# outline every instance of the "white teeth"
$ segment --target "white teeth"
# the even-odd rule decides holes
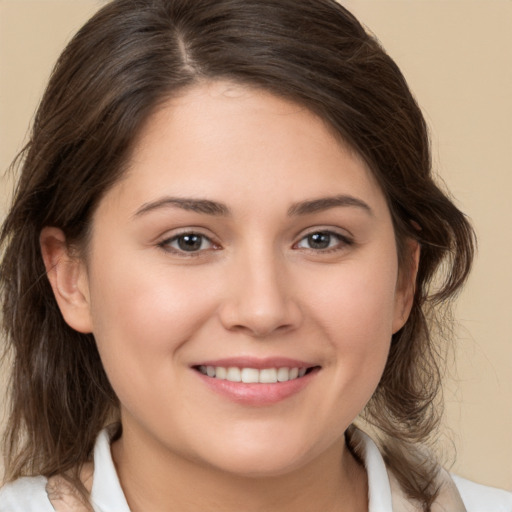
[[[241,378],[242,382],[247,383],[258,383],[259,381],[259,373],[260,373],[257,369],[249,368],[243,368],[241,371]]]
[[[227,369],[223,367],[216,367],[215,372],[215,376],[216,378],[226,380],[227,374]]]
[[[259,382],[262,383],[276,383],[277,381],[277,370],[274,368],[270,368],[268,369],[264,369],[260,370]]]
[[[289,377],[290,371],[288,368],[284,367],[277,369],[277,381],[281,382],[285,382],[289,380]]]
[[[236,382],[240,382],[241,380],[241,372],[239,368],[235,367],[228,367],[227,372],[226,379],[229,381]]]
[[[306,374],[307,368],[301,368],[295,367],[291,368],[285,367],[260,369],[250,368],[227,367],[201,365],[198,368],[200,372],[208,377],[235,382],[252,383],[270,383],[285,382],[303,377]]]

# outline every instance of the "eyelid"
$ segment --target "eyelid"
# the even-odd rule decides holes
[[[164,235],[157,244],[157,246],[167,253],[178,255],[184,257],[197,257],[203,255],[206,251],[217,250],[221,248],[220,244],[217,243],[211,235],[207,235],[198,228],[191,227],[189,228],[183,228],[176,232]],[[194,235],[208,241],[210,245],[208,248],[195,251],[186,251],[170,246],[171,243],[186,235]]]
[[[218,250],[222,248],[213,235],[205,234],[202,228],[192,227],[181,228],[171,233],[168,232],[160,238],[156,245],[167,253],[174,254],[184,257],[197,257],[213,250]],[[292,248],[297,250],[301,249],[319,254],[340,251],[347,247],[355,244],[353,236],[340,228],[319,226],[315,226],[303,231],[295,237],[296,241],[293,243]],[[317,233],[329,234],[340,242],[334,246],[323,249],[305,248],[298,247],[298,244],[308,237]],[[204,249],[203,248],[193,251],[188,251],[169,246],[170,244],[185,235],[195,235],[200,237],[209,243],[209,247]]]
[[[353,236],[348,234],[345,232],[340,232],[341,230],[331,227],[324,227],[320,226],[318,227],[310,228],[306,231],[304,231],[297,237],[297,241],[293,244],[293,248],[297,249],[301,249],[314,252],[319,254],[324,253],[340,251],[347,247],[355,244]],[[323,249],[303,248],[298,247],[298,244],[308,237],[317,233],[328,234],[337,238],[340,242],[336,246]]]

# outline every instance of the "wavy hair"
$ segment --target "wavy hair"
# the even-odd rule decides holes
[[[102,367],[93,336],[73,331],[63,320],[46,276],[39,245],[39,235],[44,226],[58,226],[73,243],[85,245],[92,215],[105,192],[123,175],[134,142],[145,120],[167,99],[200,81],[225,80],[256,87],[303,105],[322,118],[368,164],[385,194],[394,224],[401,269],[407,268],[407,238],[419,241],[421,252],[412,312],[404,327],[393,336],[388,361],[375,394],[365,408],[364,417],[379,430],[385,458],[406,492],[428,511],[438,492],[435,484],[438,467],[415,447],[435,433],[439,417],[440,364],[447,339],[434,340],[431,331],[437,308],[445,309],[468,275],[474,251],[474,233],[466,218],[433,180],[427,124],[398,67],[377,42],[345,8],[331,0],[113,0],[96,13],[76,35],[59,58],[35,118],[30,139],[20,158],[21,171],[13,203],[0,233],[2,253],[0,281],[5,347],[13,361],[10,384],[10,414],[5,437],[6,475],[8,480],[24,475],[68,474],[79,488],[79,468],[89,459],[97,434],[118,409],[118,401]]]

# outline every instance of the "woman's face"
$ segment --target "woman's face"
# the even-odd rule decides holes
[[[302,107],[257,90],[224,83],[197,86],[169,102],[149,119],[134,149],[126,175],[104,197],[95,213],[88,256],[77,283],[84,297],[81,330],[93,331],[106,372],[120,400],[124,430],[171,455],[239,474],[254,475],[282,474],[311,462],[336,447],[342,449],[344,431],[372,396],[383,372],[392,334],[403,325],[409,310],[411,286],[398,286],[398,266],[393,226],[383,193],[362,160],[338,141],[320,119]]]

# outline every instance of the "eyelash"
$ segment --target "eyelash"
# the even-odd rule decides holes
[[[206,251],[213,250],[218,250],[220,247],[208,237],[201,233],[191,231],[189,232],[182,232],[170,238],[168,238],[159,243],[158,246],[167,252],[173,253],[185,257],[197,257],[201,255]],[[199,250],[190,251],[177,247],[172,247],[172,243],[179,243],[180,239],[183,239],[187,237],[196,237],[200,239],[200,246]],[[206,249],[200,249],[205,241],[209,243],[210,247]]]
[[[294,244],[294,248],[299,248],[299,244],[305,240],[312,239],[310,238],[318,235],[325,236],[329,236],[329,245],[333,238],[338,242],[333,246],[329,246],[325,248],[303,248],[314,253],[326,254],[340,251],[349,246],[353,245],[353,240],[347,236],[327,229],[325,230],[319,230],[313,231],[303,236],[298,242]]]
[[[180,233],[159,243],[158,246],[165,251],[176,254],[183,257],[199,257],[206,251],[217,250],[221,247],[204,234],[191,231]],[[295,249],[302,249],[299,245],[302,242],[309,239],[311,243],[311,237],[320,235],[329,237],[328,243],[330,244],[333,238],[338,242],[333,246],[329,246],[325,248],[313,248],[301,247],[304,249],[319,254],[326,254],[343,250],[345,247],[353,245],[353,240],[345,235],[329,230],[316,230],[305,235],[297,242],[291,246]],[[200,245],[198,250],[187,251],[186,249],[171,246],[174,242],[179,244],[180,240],[187,237],[197,237],[200,241]],[[205,249],[202,246],[205,241],[211,246]]]

